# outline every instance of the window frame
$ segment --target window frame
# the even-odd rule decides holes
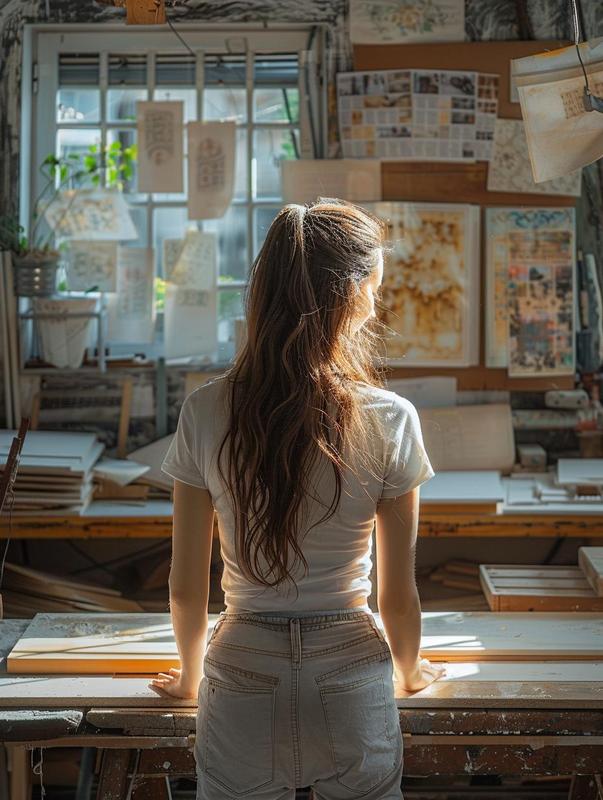
[[[108,132],[112,130],[136,129],[136,123],[123,121],[108,122],[104,113],[109,88],[109,54],[147,54],[149,100],[153,99],[154,91],[170,88],[162,84],[155,86],[155,58],[158,53],[183,55],[187,51],[171,29],[161,26],[133,26],[126,28],[122,25],[55,24],[50,25],[27,25],[24,34],[20,218],[23,225],[29,229],[32,213],[31,202],[41,189],[37,167],[49,152],[55,152],[57,128],[101,129],[101,145],[106,144]],[[297,24],[264,26],[247,24],[209,25],[178,23],[177,30],[196,54],[195,84],[187,87],[196,89],[196,119],[203,120],[204,57],[219,54],[245,57],[246,121],[238,126],[247,132],[246,196],[232,203],[246,208],[247,263],[249,268],[256,250],[255,219],[257,209],[275,207],[282,199],[253,197],[254,135],[256,130],[278,129],[283,130],[299,129],[299,158],[323,158],[327,153],[326,30],[324,25]],[[253,112],[253,69],[255,56],[280,54],[298,54],[299,123],[255,122]],[[61,52],[99,54],[99,85],[102,123],[56,123],[56,100],[59,87],[59,56]],[[186,200],[162,200],[149,193],[145,200],[134,196],[130,201],[133,207],[146,209],[147,246],[154,247],[153,219],[155,208],[186,208]],[[112,352],[118,354],[145,351],[151,359],[162,357],[163,343],[156,338],[154,344],[112,343]],[[245,290],[247,280],[218,283],[217,291]]]

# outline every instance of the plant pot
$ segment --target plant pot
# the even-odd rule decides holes
[[[34,313],[52,316],[36,319],[41,347],[41,355],[45,361],[59,368],[68,368],[75,369],[81,366],[86,349],[89,345],[95,321],[93,317],[71,316],[83,314],[92,314],[97,308],[97,298],[69,297],[58,299],[34,299],[33,307]]]
[[[33,253],[20,256],[13,255],[12,259],[14,279],[14,291],[17,296],[30,297],[48,297],[54,294],[56,290],[56,282],[57,270],[60,256],[57,252],[51,253]]]

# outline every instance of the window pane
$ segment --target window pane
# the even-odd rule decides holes
[[[155,79],[156,85],[167,85],[194,86],[195,82],[195,60],[192,55],[185,53],[179,54],[157,54],[155,62]]]
[[[280,87],[285,86],[296,87],[298,82],[298,58],[296,54],[281,54],[269,55],[263,54],[256,57],[254,63],[254,86],[273,86]]]
[[[73,123],[96,122],[100,121],[100,91],[95,89],[63,89],[58,90],[57,97],[57,114],[56,121]]]
[[[243,123],[247,120],[246,97],[246,90],[239,88],[215,88],[212,87],[204,89],[203,98],[203,116],[204,120],[218,120],[225,119],[234,120],[238,123]]]
[[[254,117],[257,122],[270,122],[299,123],[299,92],[297,88],[293,89],[260,88],[254,90]]]
[[[137,133],[135,129],[109,129],[107,132],[107,143],[110,145],[115,142],[119,142],[123,150],[136,144]],[[124,177],[122,172],[120,179],[123,185],[122,188],[125,193],[131,194],[137,192],[137,164],[135,160],[131,165],[132,174],[130,178]],[[139,195],[142,197],[146,197],[146,195]]]
[[[148,93],[146,89],[109,89],[107,92],[107,118],[109,122],[128,121],[136,122],[136,100],[148,100]]]
[[[229,86],[236,86],[245,87],[246,83],[246,57],[243,55],[224,55],[218,54],[206,56],[204,64],[204,76],[206,85]]]
[[[254,246],[253,250],[254,254],[253,258],[255,259],[264,241],[270,225],[281,207],[279,206],[269,206],[256,208],[254,214]]]
[[[153,244],[155,249],[156,254],[157,274],[165,279],[166,273],[163,261],[163,243],[165,239],[183,239],[190,223],[187,217],[187,208],[159,208],[155,209],[153,218],[154,240]]]
[[[272,129],[257,130],[254,135],[254,161],[255,189],[254,196],[260,198],[281,198],[280,162],[284,160],[295,159],[299,157],[299,136],[297,131]]]
[[[231,206],[223,218],[212,220],[205,220],[203,224],[204,230],[217,232],[218,238],[219,279],[224,284],[224,282],[246,280],[248,266],[247,243],[247,215],[245,206]]]
[[[218,293],[218,341],[219,345],[218,356],[220,360],[229,361],[235,356],[235,320],[244,317],[243,302],[243,290],[238,289],[236,290],[220,290]]]
[[[82,54],[72,53],[61,53],[59,56],[59,86],[71,85],[75,86],[94,85],[99,85],[99,55],[91,53]]]
[[[87,153],[91,145],[100,145],[101,135],[100,130],[96,129],[59,129],[57,133],[57,157],[64,158],[75,154],[81,157]],[[67,188],[84,188],[93,186],[92,180],[85,178],[78,181],[78,187],[64,187]],[[75,162],[75,166],[78,170],[84,165],[79,162]]]
[[[184,122],[193,121],[197,119],[197,106],[196,97],[197,93],[195,89],[159,88],[154,91],[154,99],[158,101],[183,101],[184,118]]]
[[[143,86],[147,84],[147,62],[146,55],[113,55],[109,56],[109,85],[134,85]]]

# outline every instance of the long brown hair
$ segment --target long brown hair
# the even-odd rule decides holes
[[[229,423],[218,453],[218,468],[233,501],[237,560],[248,577],[269,588],[291,579],[299,558],[307,571],[307,563],[299,544],[297,524],[304,499],[310,490],[308,477],[320,453],[332,464],[336,485],[333,500],[318,524],[332,517],[340,501],[342,471],[347,465],[343,453],[344,442],[354,450],[367,452],[359,443],[368,437],[355,384],[384,385],[374,361],[379,337],[376,326],[368,324],[353,332],[350,324],[358,313],[359,284],[371,275],[377,264],[378,250],[383,246],[384,224],[363,208],[338,200],[322,199],[308,206],[287,205],[277,214],[251,270],[246,300],[247,339],[226,375],[228,389]],[[221,453],[228,444],[228,479],[220,466]],[[289,546],[296,556],[289,565]]]

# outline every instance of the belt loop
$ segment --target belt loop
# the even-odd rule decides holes
[[[301,666],[301,644],[300,621],[298,618],[290,618],[291,653],[293,666],[298,670]]]

